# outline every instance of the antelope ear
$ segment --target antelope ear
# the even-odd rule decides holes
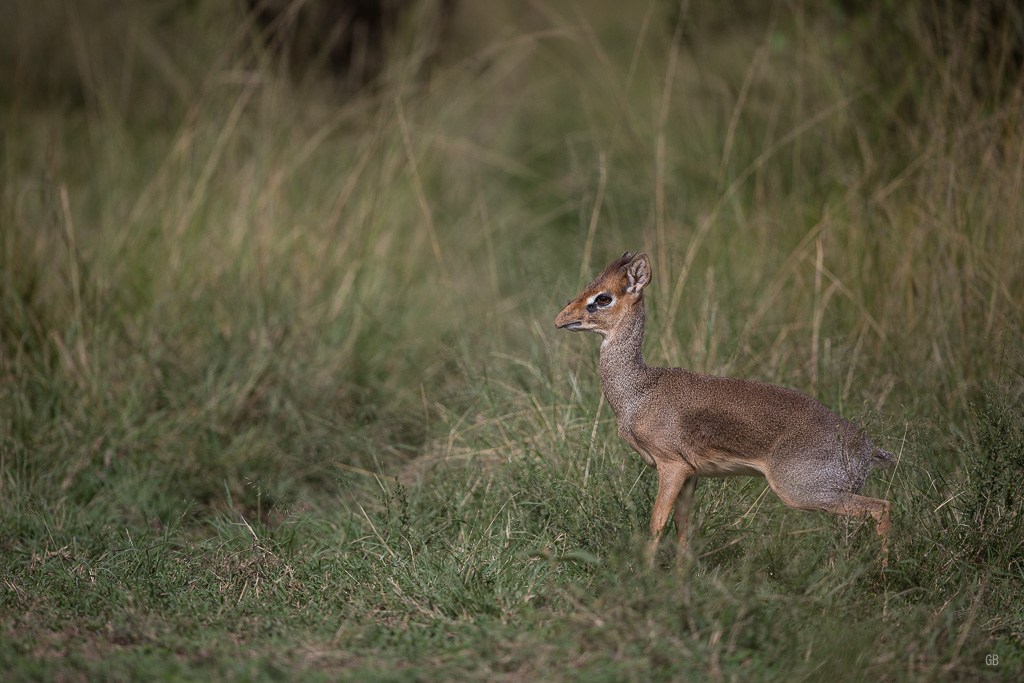
[[[639,254],[628,264],[627,273],[627,283],[626,291],[635,294],[639,294],[650,282],[652,277],[650,264],[646,254]]]

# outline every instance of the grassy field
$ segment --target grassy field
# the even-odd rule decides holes
[[[326,75],[295,74],[262,49],[231,3],[14,2],[0,10],[0,663],[5,680],[243,679],[362,680],[1012,680],[1024,667],[1024,136],[1021,80],[1012,21],[979,38],[975,13],[922,2],[846,14],[789,4],[740,3],[731,10],[604,2],[462,3],[437,62],[423,66],[423,32],[409,29],[376,85],[359,92],[341,89]],[[695,559],[678,569],[669,543],[649,571],[641,553],[657,479],[621,440],[597,384],[597,339],[554,330],[553,316],[602,266],[629,248],[648,252],[656,272],[648,294],[647,362],[790,385],[864,425],[900,462],[865,488],[893,502],[892,562],[882,571],[872,526],[787,510],[759,479],[702,480],[697,490]]]

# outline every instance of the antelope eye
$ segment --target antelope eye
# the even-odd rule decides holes
[[[599,294],[595,299],[596,303],[600,305],[605,306],[612,302],[612,298],[605,294]]]

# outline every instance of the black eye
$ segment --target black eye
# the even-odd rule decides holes
[[[599,305],[606,306],[612,302],[612,298],[605,294],[599,294],[595,300]]]

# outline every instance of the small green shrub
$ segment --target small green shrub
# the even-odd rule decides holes
[[[1024,504],[1024,406],[1018,398],[991,392],[986,394],[983,405],[972,405],[972,413],[976,421],[976,443],[965,452],[965,489],[960,498],[961,526],[958,542],[964,558],[974,563],[1006,566],[1006,559],[1019,555],[1024,547],[1024,526],[1021,509]]]

